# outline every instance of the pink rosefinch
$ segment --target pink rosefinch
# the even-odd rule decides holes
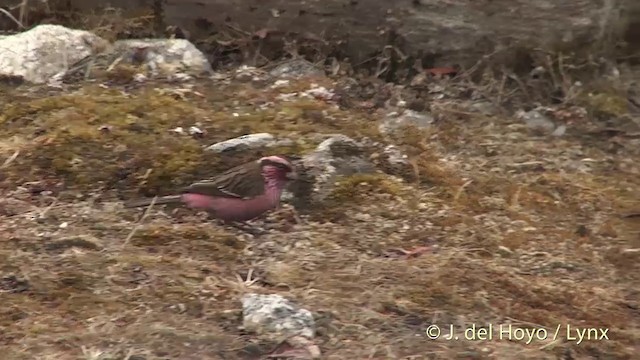
[[[230,169],[213,179],[194,183],[183,189],[181,195],[172,195],[157,198],[155,204],[183,203],[189,208],[206,210],[214,217],[227,222],[243,222],[259,216],[267,211],[277,207],[283,190],[289,181],[298,177],[289,160],[281,156],[269,156]],[[129,208],[147,206],[151,204],[152,199],[143,199],[130,202],[124,205]]]

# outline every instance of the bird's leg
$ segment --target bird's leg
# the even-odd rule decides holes
[[[254,227],[244,222],[225,222],[225,224],[229,225],[249,234],[256,236],[262,235],[266,233],[266,232],[260,229]]]
[[[275,213],[281,215],[279,214],[284,215],[284,217],[287,221],[291,221],[291,218],[297,224],[301,224],[302,220],[297,210],[294,206],[290,205],[283,206],[281,205],[275,209]]]
[[[297,210],[294,206],[291,206],[290,209],[294,219],[298,225],[302,223],[302,219],[301,219]]]
[[[252,235],[257,236],[263,234],[260,230],[253,227],[243,222],[227,221],[217,218],[214,214],[207,212],[207,219],[220,223],[224,225],[230,226]]]

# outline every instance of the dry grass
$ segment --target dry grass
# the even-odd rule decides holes
[[[239,296],[248,291],[283,294],[318,314],[318,343],[328,359],[481,359],[632,358],[640,351],[639,262],[640,232],[638,219],[622,219],[616,214],[640,207],[637,154],[623,149],[613,156],[597,144],[607,140],[570,137],[555,139],[534,138],[505,119],[451,119],[412,145],[406,144],[423,179],[416,183],[398,184],[382,177],[346,180],[352,187],[336,194],[359,199],[343,209],[340,222],[288,222],[275,213],[263,221],[272,229],[257,240],[184,211],[182,216],[167,215],[155,206],[129,239],[141,213],[122,209],[117,196],[134,196],[108,181],[115,173],[111,166],[127,159],[108,155],[120,144],[140,163],[121,187],[144,188],[142,176],[151,168],[174,178],[154,177],[155,185],[165,192],[199,174],[194,169],[210,160],[218,167],[228,166],[230,160],[192,158],[193,163],[172,165],[171,157],[181,145],[189,155],[199,142],[208,143],[249,130],[304,137],[315,132],[340,132],[353,136],[372,135],[377,123],[357,111],[337,111],[318,101],[295,105],[278,102],[273,91],[258,91],[247,86],[217,84],[196,89],[206,96],[180,100],[152,96],[143,89],[120,99],[118,94],[70,95],[51,102],[21,96],[19,106],[5,105],[0,126],[0,164],[21,150],[0,175],[2,198],[0,205],[0,328],[0,343],[7,359],[256,359],[275,346],[241,330]],[[548,329],[550,339],[532,341],[431,341],[423,334],[430,324],[463,327],[508,324],[521,328]],[[558,326],[609,328],[609,341],[570,341],[563,332],[556,341],[551,338]],[[209,134],[205,140],[172,140],[167,129],[200,121]],[[56,148],[66,165],[76,164],[71,173],[48,168],[39,160]],[[145,131],[137,132],[143,145],[137,146],[123,119],[132,114]],[[433,251],[409,258],[398,256],[404,250],[433,245]],[[302,116],[304,107],[330,111],[321,121]],[[258,113],[251,103],[260,99],[276,102],[273,109]],[[104,124],[114,125],[114,136],[106,139],[93,130]],[[60,126],[70,122],[80,124],[69,136]],[[34,128],[48,128],[46,135],[33,135]],[[73,102],[72,112],[64,116],[59,112]],[[250,270],[257,283],[244,282]],[[166,157],[154,163],[147,160],[159,154]],[[35,192],[32,182],[38,180],[43,188]],[[107,102],[116,114],[105,111]],[[152,118],[140,115],[154,110]]]

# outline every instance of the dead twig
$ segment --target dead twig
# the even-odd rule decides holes
[[[47,212],[53,208],[58,202],[58,198],[54,198],[54,199],[50,205],[42,211],[39,215],[40,218],[44,218]]]
[[[21,29],[25,29],[25,27],[22,23],[22,22],[17,19],[8,11],[3,8],[0,8],[0,12],[7,16],[9,18]],[[20,17],[22,18],[22,7],[20,13],[21,13]],[[23,2],[26,3],[26,1]]]
[[[123,244],[121,250],[124,250],[127,245],[135,234],[136,232],[142,224],[150,212],[150,211],[155,204],[158,198],[158,196],[154,196],[154,197],[149,205],[145,210],[144,214],[143,215],[135,226],[128,235]]]
[[[485,55],[480,59],[472,66],[468,69],[464,71],[457,75],[457,78],[467,78],[471,76],[482,64],[486,62],[497,54],[507,49],[498,48],[491,53]]]
[[[461,185],[457,191],[456,192],[454,196],[453,202],[457,202],[460,197],[464,191],[466,187],[467,187],[474,181],[472,180],[468,180],[468,181]]]
[[[2,165],[0,165],[0,169],[3,169],[7,167],[17,158],[20,153],[20,150],[16,150],[13,154],[13,155],[6,159]]]

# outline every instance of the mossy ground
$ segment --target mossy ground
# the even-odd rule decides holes
[[[335,222],[293,221],[283,210],[263,220],[270,233],[255,239],[186,211],[169,214],[154,210],[139,224],[140,210],[122,210],[120,198],[170,192],[186,183],[259,155],[257,151],[227,157],[202,153],[202,146],[246,133],[263,131],[303,141],[277,151],[304,152],[314,147],[314,133],[340,133],[355,137],[377,137],[377,117],[355,110],[338,110],[319,100],[279,101],[277,93],[291,90],[256,89],[248,84],[199,83],[183,95],[144,86],[127,92],[88,85],[73,93],[32,94],[26,89],[1,93],[4,101],[0,115],[0,163],[18,154],[0,170],[0,303],[0,343],[7,359],[53,358],[58,359],[256,359],[275,347],[241,331],[240,296],[246,291],[280,293],[318,314],[318,344],[328,359],[576,358],[632,359],[640,350],[638,301],[640,228],[637,218],[623,219],[617,214],[640,208],[637,152],[628,146],[613,154],[571,136],[556,139],[536,138],[502,118],[449,118],[429,132],[410,137],[401,146],[415,165],[418,180],[402,183],[386,175],[360,175],[343,179],[332,195],[333,205],[345,204]],[[516,327],[546,328],[551,335],[557,326],[609,328],[609,341],[536,340],[529,345],[522,341],[430,341],[423,332],[432,323],[445,327],[512,323]],[[195,124],[207,133],[202,139],[170,132],[177,126],[187,129]],[[432,249],[418,257],[405,257],[402,251],[431,245]],[[244,283],[250,270],[257,283]],[[306,88],[303,80],[291,86]],[[265,101],[275,104],[257,110]]]
[[[5,184],[13,184],[17,181],[30,182],[52,179],[66,189],[89,191],[117,189],[124,191],[136,190],[146,196],[171,190],[197,179],[212,176],[224,169],[264,154],[264,149],[226,156],[203,152],[203,148],[213,143],[249,133],[269,132],[277,136],[299,140],[294,145],[271,148],[270,153],[299,154],[314,148],[314,142],[303,138],[317,132],[334,132],[348,128],[351,135],[365,135],[371,121],[365,117],[342,127],[331,122],[344,122],[345,113],[333,111],[325,104],[305,99],[301,99],[258,110],[254,104],[260,101],[271,101],[278,93],[292,91],[296,86],[269,92],[229,85],[225,87],[195,89],[185,95],[165,89],[142,88],[129,93],[114,89],[105,89],[99,86],[87,86],[72,94],[49,94],[45,97],[6,97],[7,103],[0,117],[0,134],[4,139],[2,148],[20,151],[21,155],[2,175]],[[205,136],[197,138],[177,134],[172,130],[179,127],[186,131],[195,125],[206,132]],[[328,109],[328,116],[312,117],[304,116],[306,111]],[[192,95],[200,90],[208,95]],[[225,97],[223,93],[235,95],[232,99]]]

